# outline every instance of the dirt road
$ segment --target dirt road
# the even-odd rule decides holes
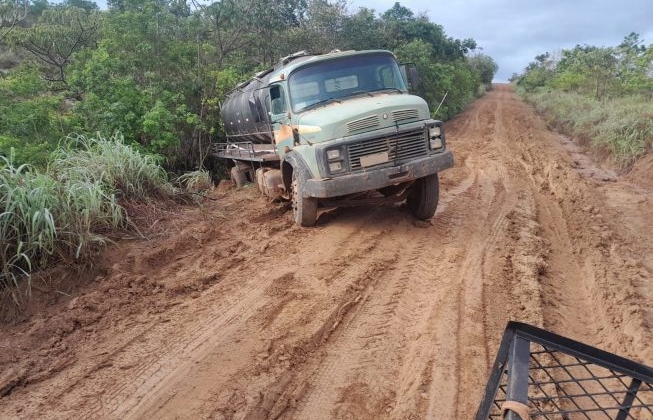
[[[652,365],[653,285],[653,159],[643,159],[627,177],[598,168],[569,141],[551,132],[507,86],[499,86],[447,125],[448,143],[455,153],[456,167],[441,175],[441,203],[431,223],[416,223],[405,207],[366,207],[322,212],[316,229],[295,228],[286,207],[268,202],[252,188],[216,193],[218,200],[183,212],[154,211],[146,239],[125,241],[109,249],[87,284],[70,296],[63,281],[40,284],[35,297],[49,291],[59,302],[33,308],[24,322],[3,325],[0,353],[0,418],[10,419],[471,419],[475,413],[506,322],[511,319],[528,322]]]

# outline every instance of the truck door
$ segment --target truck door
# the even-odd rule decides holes
[[[270,119],[275,143],[280,154],[283,154],[283,150],[285,146],[292,148],[293,144],[293,135],[290,123],[290,116],[287,98],[285,94],[284,86],[280,84],[274,84],[269,87],[268,106]]]

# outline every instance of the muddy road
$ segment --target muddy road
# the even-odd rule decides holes
[[[71,292],[61,279],[36,280],[35,299],[50,302],[31,308],[23,321],[3,324],[0,357],[0,419],[472,419],[476,411],[506,322],[519,319],[653,366],[652,330],[653,314],[653,159],[643,159],[627,176],[600,169],[571,142],[551,132],[508,87],[500,85],[447,125],[448,144],[455,154],[456,167],[441,174],[441,202],[435,217],[428,223],[416,222],[404,206],[343,209],[322,211],[316,229],[295,228],[287,207],[268,202],[253,188],[217,192],[198,209],[152,211],[144,239],[125,240],[107,250],[85,285]]]

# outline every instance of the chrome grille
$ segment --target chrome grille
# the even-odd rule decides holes
[[[360,157],[379,153],[388,152],[389,162],[396,162],[403,161],[408,159],[427,155],[428,151],[425,137],[423,131],[407,133],[393,137],[385,138],[378,138],[355,142],[348,144],[349,160],[351,170],[357,170],[361,168]]]
[[[347,132],[351,132],[370,128],[375,127],[379,125],[379,118],[375,114],[371,116],[367,117],[357,120],[349,122],[346,125]]]
[[[416,109],[406,109],[402,110],[394,111],[392,113],[393,121],[397,121],[410,119],[414,119],[418,118],[418,110]]]

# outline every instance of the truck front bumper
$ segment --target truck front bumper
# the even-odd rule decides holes
[[[441,153],[413,160],[407,163],[394,166],[373,168],[340,177],[319,180],[311,179],[307,180],[304,192],[305,197],[327,198],[380,189],[384,187],[418,179],[444,170],[453,167],[453,155],[451,151],[447,150]]]

